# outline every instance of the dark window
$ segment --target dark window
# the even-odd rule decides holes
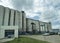
[[[9,27],[10,23],[11,13],[11,9],[9,12],[9,14],[8,25]]]
[[[4,7],[3,18],[2,25],[4,25],[4,21],[5,15],[5,9]]]
[[[24,11],[21,12],[24,13]]]
[[[15,25],[15,21],[16,11],[14,11],[14,18],[13,25]]]
[[[14,35],[14,30],[5,30],[5,37],[8,37],[8,35]]]

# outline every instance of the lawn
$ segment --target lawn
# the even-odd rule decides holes
[[[24,37],[19,37],[21,38],[17,38],[11,41],[5,42],[6,43],[49,43],[49,42],[38,40],[30,38]]]

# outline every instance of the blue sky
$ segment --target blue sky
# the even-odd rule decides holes
[[[60,28],[60,0],[0,0],[0,5],[2,5],[10,8],[20,10],[18,11],[24,10],[26,13],[26,17],[38,20],[46,22],[52,22],[52,27],[56,29],[56,28]]]

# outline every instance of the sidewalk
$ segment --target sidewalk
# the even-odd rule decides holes
[[[8,41],[14,40],[14,38],[6,38],[4,39],[0,39],[0,43],[2,43]]]
[[[47,41],[53,43],[60,43],[60,36],[58,35],[52,35],[48,36],[36,35],[26,35],[28,36],[24,35],[26,36],[22,35],[21,37],[28,37],[33,38],[39,40]]]

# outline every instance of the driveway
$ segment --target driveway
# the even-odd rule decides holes
[[[23,35],[20,37],[28,37],[33,38],[39,40],[47,41],[53,43],[60,43],[60,36],[58,35],[52,35],[48,36],[36,35]]]

